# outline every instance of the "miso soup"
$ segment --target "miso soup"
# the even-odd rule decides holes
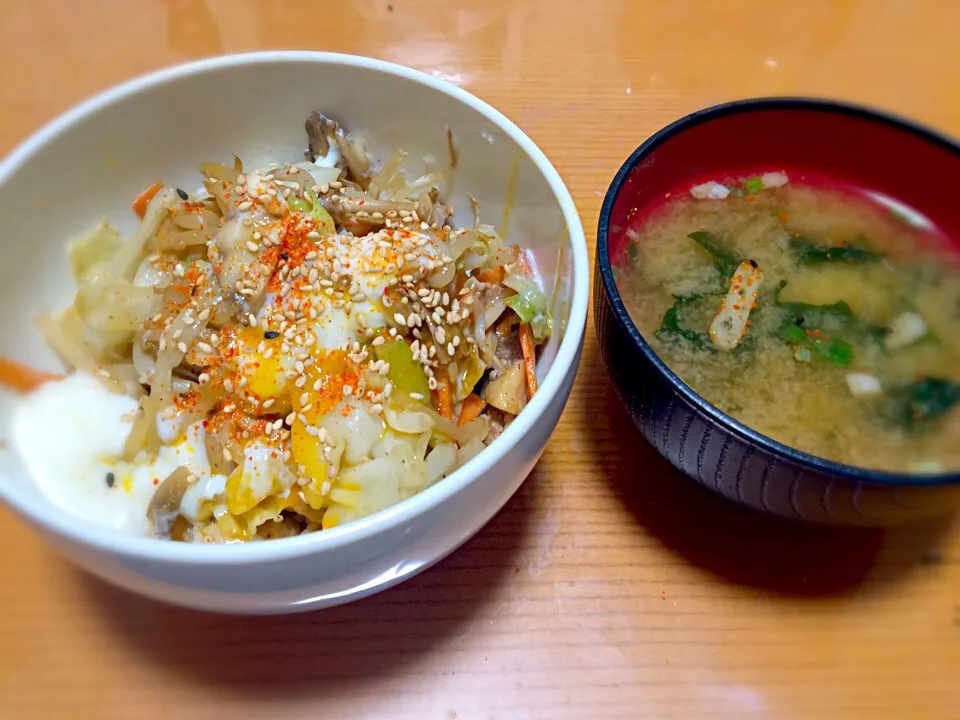
[[[830,460],[866,468],[917,474],[960,471],[960,263],[951,245],[920,215],[865,191],[771,173],[760,176],[719,179],[671,194],[660,206],[637,218],[627,231],[629,243],[614,261],[618,289],[635,324],[663,361],[701,396],[748,427],[787,445]]]

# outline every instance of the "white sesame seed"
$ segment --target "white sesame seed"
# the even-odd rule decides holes
[[[230,393],[234,392],[234,386],[231,380],[227,378],[224,382],[224,387],[227,392]]]
[[[428,380],[428,387],[432,390],[436,390],[438,387],[438,383],[435,377],[430,377]]]
[[[197,349],[205,353],[212,353],[213,349],[210,345],[202,341],[197,343]]]
[[[166,347],[166,341],[162,336],[159,342],[159,349],[160,351],[164,351]]]
[[[407,326],[407,319],[400,313],[394,313],[394,319],[397,323],[399,325],[403,326]]]
[[[411,312],[406,320],[406,326],[410,327],[420,326],[420,320],[416,313]]]
[[[452,342],[448,342],[446,348],[449,355],[453,356],[455,353],[456,349],[453,344]]]
[[[287,426],[292,426],[294,421],[296,418],[296,412],[291,412],[283,419]]]
[[[222,452],[223,458],[228,462],[232,462],[233,458],[228,448],[223,446]]]
[[[263,402],[262,407],[266,409],[270,407],[274,404],[275,400],[275,399],[271,398]]]
[[[172,334],[172,339],[176,340],[180,338],[183,334],[183,330],[182,329],[178,329]]]
[[[257,244],[252,241],[248,241],[246,244],[247,249],[251,252],[254,253],[258,252],[259,248]]]
[[[312,408],[313,407],[313,403],[309,403],[305,405],[300,409],[304,412],[309,412]]]
[[[306,424],[305,429],[308,434],[312,436],[317,436],[318,432],[317,428],[311,425],[307,425]]]
[[[182,353],[186,353],[188,348],[187,349],[187,345],[183,342],[178,342],[177,347],[178,351]]]
[[[424,396],[422,394],[414,392],[411,392],[409,395],[412,399],[417,400],[423,400]]]
[[[298,388],[302,388],[306,383],[307,379],[306,376],[302,375],[295,380],[295,386]]]
[[[175,266],[174,271],[177,276],[182,277],[185,275],[185,269],[182,263],[177,263]]]
[[[332,464],[328,466],[326,472],[328,478],[332,479],[336,477],[337,471],[336,467]]]
[[[198,377],[198,383],[201,385],[206,385],[209,381],[211,376],[207,373],[201,373]]]
[[[385,340],[382,336],[377,336],[372,342],[373,347],[374,346],[378,346],[384,344]]]
[[[236,206],[238,211],[244,211],[248,210],[252,207],[252,203],[249,199],[240,203]]]

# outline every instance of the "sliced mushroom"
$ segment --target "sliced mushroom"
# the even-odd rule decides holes
[[[488,382],[484,389],[483,397],[490,405],[503,411],[514,415],[519,414],[527,403],[527,392],[522,361],[517,361],[498,376]]]
[[[148,505],[146,515],[156,534],[161,537],[170,537],[175,522],[180,513],[180,504],[185,493],[190,486],[189,480],[190,476],[189,470],[184,466],[180,466],[168,475],[157,487]]]
[[[314,111],[308,117],[305,123],[305,128],[308,138],[308,147],[307,158],[313,162],[318,157],[327,156],[330,147],[329,140],[336,133],[337,127],[336,122],[331,120],[318,111]]]

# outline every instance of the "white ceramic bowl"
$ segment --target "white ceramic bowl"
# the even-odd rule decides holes
[[[302,157],[306,141],[302,123],[312,109],[322,109],[365,138],[375,158],[382,160],[401,147],[414,158],[447,156],[446,126],[451,125],[459,143],[459,169],[451,199],[460,219],[471,219],[467,192],[479,200],[483,221],[501,225],[505,207],[510,214],[508,240],[531,249],[547,289],[560,274],[560,298],[554,334],[539,365],[540,391],[502,435],[466,466],[418,495],[370,517],[328,531],[283,540],[242,545],[196,545],[125,536],[94,525],[53,506],[38,490],[9,441],[0,456],[0,497],[70,559],[111,583],[161,600],[195,608],[240,613],[294,612],[339,604],[389,587],[440,560],[478,531],[511,497],[536,463],[559,418],[570,391],[581,352],[588,303],[589,265],[584,233],[573,202],[559,175],[536,145],[501,113],[463,90],[419,72],[373,59],[324,53],[270,52],[216,58],[157,72],[105,92],[56,119],[11,154],[0,167],[0,215],[4,220],[0,291],[6,329],[0,338],[0,352],[36,367],[60,368],[31,324],[36,312],[66,304],[74,291],[65,256],[65,242],[105,216],[128,233],[137,223],[128,206],[135,192],[161,177],[168,184],[196,185],[198,161],[241,155],[249,165]],[[0,437],[10,439],[10,420],[17,397],[0,396]],[[55,436],[50,438],[50,452],[57,452]]]

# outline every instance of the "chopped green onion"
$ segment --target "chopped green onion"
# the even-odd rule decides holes
[[[765,187],[762,179],[758,176],[754,176],[744,180],[742,184],[747,193],[754,194],[761,192]]]

